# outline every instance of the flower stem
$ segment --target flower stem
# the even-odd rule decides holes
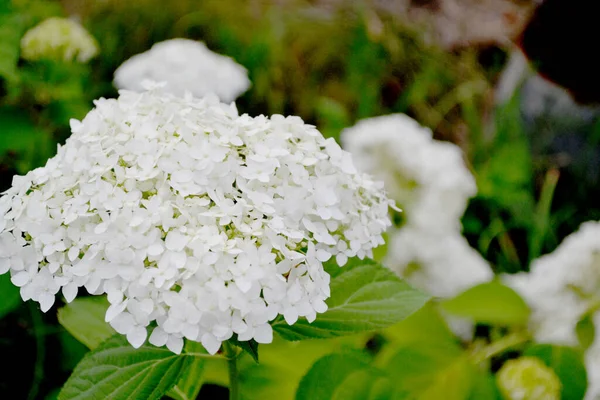
[[[514,347],[521,345],[530,340],[530,336],[525,332],[514,332],[496,341],[491,343],[472,353],[472,359],[475,364],[479,364],[490,359],[495,356],[504,352]]]
[[[228,363],[229,379],[229,400],[239,400],[239,384],[237,363],[237,359],[238,353],[234,347],[234,346],[227,342],[223,342],[223,350],[226,357]]]

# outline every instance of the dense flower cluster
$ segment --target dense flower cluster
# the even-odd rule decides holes
[[[150,50],[134,56],[122,64],[115,72],[114,83],[117,88],[138,91],[143,91],[143,81],[148,80],[167,83],[164,90],[182,97],[189,90],[195,97],[202,97],[208,94],[215,94],[224,102],[228,103],[233,101],[250,87],[250,82],[247,75],[247,70],[229,57],[217,54],[209,50],[204,43],[187,39],[172,39],[154,44]]]
[[[571,345],[579,345],[576,329],[577,323],[588,314],[596,327],[600,326],[600,292],[599,288],[600,276],[600,222],[586,222],[574,233],[567,237],[555,251],[532,262],[529,272],[505,277],[505,281],[525,299],[532,309],[531,329],[538,342]],[[589,375],[589,383],[586,399],[594,399],[600,396],[600,340],[596,335],[596,339],[586,354],[586,362]]]
[[[38,301],[46,312],[60,289],[68,302],[75,298],[80,287],[93,294],[107,294],[110,305],[105,319],[135,347],[145,342],[150,324],[157,323],[149,338],[150,343],[180,352],[185,338],[201,342],[211,354],[217,351],[221,343],[236,334],[239,340],[266,343],[273,339],[269,321],[281,314],[290,325],[303,316],[310,321],[327,309],[325,301],[329,296],[329,277],[321,263],[334,257],[341,266],[350,257],[369,257],[372,248],[384,242],[381,235],[390,224],[387,208],[391,205],[379,183],[356,171],[351,156],[332,139],[325,139],[312,125],[305,125],[299,117],[238,115],[235,105],[220,104],[215,97],[194,98],[190,95],[182,98],[153,91],[140,93],[121,91],[119,99],[98,99],[95,108],[80,122],[72,119],[72,135],[46,166],[14,179],[13,185],[0,200],[0,274],[10,270],[13,283],[21,288],[22,298]]]
[[[27,32],[23,37],[21,41],[21,54],[24,59],[30,60],[49,59],[69,61],[75,60],[81,63],[85,63],[98,54],[98,45],[95,39],[78,23],[70,19],[54,17],[45,20]]]
[[[388,254],[384,264],[416,286],[436,296],[452,296],[469,287],[491,279],[493,275],[491,270],[483,258],[471,248],[461,234],[461,217],[466,208],[469,198],[477,192],[473,176],[464,164],[460,148],[453,144],[434,140],[431,132],[406,115],[394,114],[359,121],[355,126],[342,131],[342,140],[345,148],[353,154],[358,166],[384,181],[390,196],[403,210],[396,222],[396,229],[389,232]]]

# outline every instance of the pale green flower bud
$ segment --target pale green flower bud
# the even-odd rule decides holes
[[[85,63],[95,56],[98,52],[98,45],[95,39],[78,23],[72,20],[65,18],[52,17],[45,20],[28,31],[21,40],[21,53],[23,58],[30,61],[42,59],[62,60],[70,62],[74,60],[81,63]]]
[[[551,368],[547,367],[540,359],[533,357],[523,357],[516,359],[507,361],[498,372],[496,377],[499,389],[506,400],[560,400],[561,383],[559,379]]]

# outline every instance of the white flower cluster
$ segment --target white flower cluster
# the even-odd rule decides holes
[[[70,61],[76,60],[78,62],[85,63],[98,54],[98,45],[95,39],[78,23],[70,19],[64,18],[53,17],[47,19],[28,31],[26,33],[21,40],[21,54],[24,59],[31,60],[38,60],[43,58]]]
[[[591,221],[582,224],[578,231],[567,237],[555,251],[533,261],[529,273],[524,272],[514,275],[505,276],[506,283],[517,291],[526,301],[532,309],[530,327],[537,341],[543,343],[551,343],[565,345],[578,345],[576,325],[587,313],[592,313],[592,319],[595,326],[600,328],[600,222]],[[599,334],[586,355],[589,385],[586,399],[600,399],[600,340]]]
[[[221,343],[236,334],[239,340],[266,343],[273,339],[269,321],[281,314],[290,325],[303,316],[310,321],[327,309],[325,301],[329,296],[329,277],[321,264],[334,256],[340,266],[350,257],[370,256],[372,248],[384,242],[381,234],[390,224],[387,214],[390,204],[380,184],[357,172],[350,154],[297,117],[238,115],[235,106],[220,103],[213,97],[181,98],[152,91],[141,93],[121,91],[119,99],[98,99],[95,108],[81,121],[71,120],[72,135],[46,166],[14,179],[13,185],[0,200],[0,274],[10,270],[12,282],[21,288],[22,297],[40,302],[43,312],[51,307],[60,289],[67,302],[74,300],[80,287],[95,295],[106,293],[111,304],[105,319],[136,348],[146,342],[149,326],[155,326],[149,338],[150,343],[181,352],[184,338],[201,342],[210,353],[216,353]]]
[[[433,295],[447,297],[455,295],[471,286],[491,279],[493,274],[489,266],[479,254],[472,249],[461,234],[462,227],[460,219],[466,208],[468,199],[477,192],[473,176],[465,166],[460,148],[451,143],[434,140],[430,130],[421,126],[414,120],[404,114],[394,114],[359,121],[355,126],[342,131],[342,140],[346,149],[353,153],[356,162],[359,167],[383,180],[391,197],[403,211],[400,215],[402,222],[398,224],[397,229],[389,233],[388,252],[385,264],[411,283]]]
[[[209,94],[215,94],[224,102],[228,103],[233,101],[250,87],[250,82],[247,75],[247,70],[230,58],[210,51],[204,43],[187,39],[172,39],[154,44],[150,50],[132,57],[126,61],[114,72],[114,83],[117,88],[138,91],[143,91],[144,81],[167,82],[164,91],[180,96],[189,90],[195,97],[202,97]]]

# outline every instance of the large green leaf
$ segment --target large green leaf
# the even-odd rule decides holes
[[[522,298],[512,289],[496,281],[492,282],[484,283],[471,288],[452,299],[447,300],[442,303],[443,308],[449,313],[465,317],[469,317],[478,322],[490,324],[507,325],[525,325],[529,319],[530,310]]]
[[[192,360],[189,356],[175,354],[165,348],[159,348],[149,345],[144,345],[138,349],[134,349],[122,335],[115,335],[88,354],[78,365],[59,394],[59,400],[149,399],[159,399],[178,382],[179,377]]]
[[[583,399],[587,388],[587,376],[582,354],[578,351],[570,347],[544,344],[530,346],[524,353],[524,355],[537,357],[553,370],[560,380],[562,385],[561,392],[561,399],[566,400],[579,400]]]
[[[10,274],[6,273],[7,274],[0,275],[0,318],[11,312],[21,304],[21,300],[19,288],[12,283],[10,279]]]
[[[78,340],[89,348],[94,349],[101,343],[112,336],[116,333],[112,327],[105,321],[104,317],[109,304],[104,296],[87,297],[78,298],[58,310],[58,320],[61,325]]]
[[[274,330],[289,340],[298,340],[311,338],[327,338],[380,329],[390,326],[402,320],[420,308],[428,301],[429,297],[402,281],[388,269],[371,260],[363,260],[353,259],[345,267],[341,268],[332,263],[327,263],[326,270],[331,274],[331,296],[327,301],[328,309],[324,314],[318,315],[316,320],[310,323],[304,319],[299,319],[293,326],[288,325],[282,317],[278,317],[272,324]]]
[[[386,370],[394,379],[397,392],[402,394],[399,398],[404,398],[424,400],[435,400],[443,398],[457,400],[466,400],[471,398],[473,391],[479,386],[476,386],[477,371],[463,352],[454,347],[446,346],[419,346],[419,342],[412,345],[399,349],[387,365]]]
[[[202,376],[205,368],[206,359],[201,357],[193,357],[192,361],[186,366],[176,385],[166,393],[166,395],[176,400],[195,400],[203,384]],[[207,354],[205,349],[200,343],[192,341],[186,341],[185,348],[185,353],[196,353]]]
[[[318,360],[301,380],[296,395],[296,400],[326,400],[335,398],[335,394],[343,388],[344,383],[350,377],[354,377],[357,379],[353,388],[356,392],[369,392],[370,382],[374,381],[375,370],[370,366],[367,358],[359,353],[344,353],[328,355]],[[365,380],[365,373],[367,377]]]
[[[105,297],[101,296],[78,298],[58,311],[58,319],[62,326],[72,335],[89,348],[93,350],[102,342],[116,333],[112,327],[103,320],[109,304]],[[174,387],[167,392],[168,397],[178,400],[184,400],[195,399],[202,385],[202,375],[206,359],[195,357],[186,368],[180,379]],[[206,353],[203,347],[199,342],[187,341],[185,347],[185,352],[200,353]]]

